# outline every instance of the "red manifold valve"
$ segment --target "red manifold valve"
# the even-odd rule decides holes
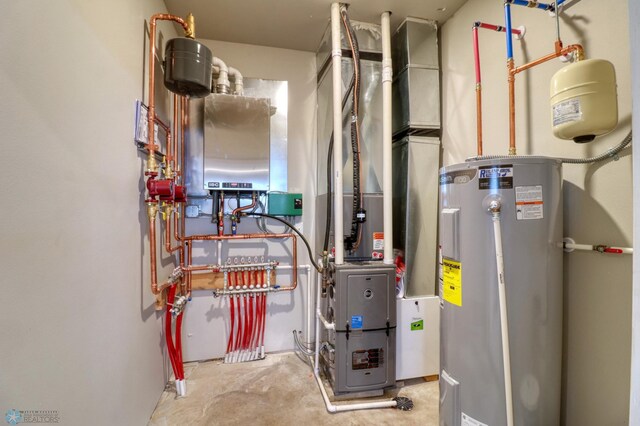
[[[152,177],[147,180],[147,187],[149,194],[150,198],[154,198],[159,196],[161,201],[173,201],[174,197],[174,184],[173,180],[167,179],[157,180]]]

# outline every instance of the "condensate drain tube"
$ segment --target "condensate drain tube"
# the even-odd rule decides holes
[[[501,202],[498,200],[492,200],[489,205],[489,211],[492,217],[494,236],[496,261],[500,315],[501,333],[503,360],[505,399],[507,422],[507,426],[513,426],[513,412],[512,389],[508,326],[506,298],[506,288],[504,274],[504,266],[502,246],[500,214],[501,214]]]

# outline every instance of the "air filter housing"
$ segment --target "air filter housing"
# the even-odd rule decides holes
[[[172,92],[180,95],[195,98],[204,97],[211,93],[212,54],[211,50],[201,43],[195,40],[187,38],[174,38],[167,42],[165,50],[165,62],[164,83],[166,88]]]
[[[590,142],[597,136],[607,133],[615,128],[618,120],[617,105],[616,80],[614,66],[609,61],[598,59],[590,59],[576,62],[563,68],[554,75],[551,81],[550,94],[553,133],[557,137],[563,139],[572,139],[576,142]]]

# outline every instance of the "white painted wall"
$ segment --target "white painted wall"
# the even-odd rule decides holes
[[[1,132],[0,179],[3,183],[0,243],[2,305],[0,312],[0,415],[4,418],[6,410],[58,410],[63,425],[146,425],[167,380],[160,322],[149,287],[146,211],[141,199],[143,159],[133,146],[134,100],[143,98],[148,18],[154,13],[166,11],[162,0],[43,1],[29,0],[0,0],[0,125]],[[173,27],[162,23],[159,28],[165,39],[176,33]],[[160,275],[171,269],[171,260],[163,259]]]
[[[616,257],[584,252],[565,255],[565,298],[563,404],[566,425],[626,424],[628,420],[631,322],[631,257]],[[516,77],[516,97],[518,153],[571,157],[588,156],[601,153],[621,140],[629,130],[631,113],[631,76],[629,55],[627,1],[567,1],[568,7],[561,23],[564,44],[583,43],[588,57],[606,59],[614,63],[617,72],[620,123],[616,131],[585,146],[555,139],[551,132],[548,103],[550,78],[562,65],[555,60]],[[628,153],[619,161],[590,166],[565,165],[564,170],[565,234],[582,243],[601,243],[628,246],[632,244],[632,158]],[[458,163],[475,154],[475,83],[471,37],[472,22],[479,20],[495,24],[503,24],[502,2],[470,0],[441,28],[444,164]],[[504,35],[481,29],[480,40],[483,80],[485,154],[507,154],[508,141],[506,52]],[[546,12],[513,6],[513,26],[526,25],[527,33],[524,42],[514,41],[516,65],[552,53],[555,36],[555,22]]]
[[[302,220],[297,221],[298,228],[304,232],[313,247],[316,176],[316,151],[315,146],[316,130],[316,72],[315,53],[209,40],[202,40],[214,53],[229,65],[240,70],[245,78],[256,78],[288,81],[288,192],[302,192],[304,205]],[[210,291],[195,291],[184,320],[184,360],[210,359],[223,356],[226,349],[229,323],[229,311],[226,299],[214,299]],[[306,272],[300,270],[298,287],[294,292],[269,295],[268,300],[267,330],[265,336],[266,351],[293,350],[292,329],[304,330],[306,322],[305,304],[308,293]],[[280,261],[282,265],[290,264],[289,242],[280,243],[232,242],[223,251],[223,263],[228,255],[233,257],[262,255]],[[194,245],[194,263],[217,263],[217,249],[215,243],[206,243],[199,246]],[[187,233],[215,233],[215,228],[208,217],[187,220]],[[239,226],[239,232],[259,232],[253,219],[243,219]],[[298,243],[298,264],[308,264],[308,256],[301,239]],[[284,285],[291,282],[290,271],[279,274],[278,282]],[[276,223],[270,228],[280,232],[284,227]]]

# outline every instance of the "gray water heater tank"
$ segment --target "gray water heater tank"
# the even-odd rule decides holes
[[[562,243],[563,232],[561,164],[559,160],[541,157],[515,158],[473,161],[442,168],[440,174],[440,235],[441,257],[440,281],[441,317],[440,426],[467,426],[506,425],[505,391],[493,221],[486,208],[487,198],[498,197],[502,200],[501,224],[504,258],[513,404],[515,426],[560,424],[562,336]]]
[[[165,59],[164,82],[166,88],[172,92],[180,95],[195,98],[205,97],[211,93],[212,71],[212,62],[213,56],[210,49],[198,41],[188,38],[174,38],[167,42],[165,50]]]

